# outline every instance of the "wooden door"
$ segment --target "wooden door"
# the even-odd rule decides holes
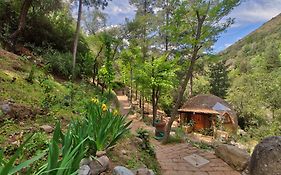
[[[197,130],[204,129],[204,116],[199,114],[194,114],[192,115],[192,119],[193,119],[195,123],[194,126],[194,130]]]

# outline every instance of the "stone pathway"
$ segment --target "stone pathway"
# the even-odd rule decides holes
[[[240,173],[234,170],[227,164],[222,160],[216,157],[213,152],[211,152],[204,150],[198,149],[187,143],[173,144],[163,145],[159,142],[153,139],[152,138],[152,143],[155,147],[156,155],[158,161],[161,167],[162,175],[240,175]],[[154,128],[146,125],[142,122],[138,120],[136,116],[132,115],[127,116],[133,121],[131,131],[135,132],[137,128],[142,127],[151,131],[154,131]],[[194,154],[198,157],[202,157],[206,161],[210,161],[206,164],[198,167],[194,166],[186,160],[187,156],[190,156]],[[119,99],[121,109],[119,110],[123,115],[128,114],[130,107],[126,96],[118,96],[118,101]],[[200,160],[195,159],[195,162],[200,163]]]

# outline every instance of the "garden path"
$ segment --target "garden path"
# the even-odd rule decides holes
[[[213,152],[208,151],[196,148],[191,145],[187,143],[171,144],[163,145],[158,141],[152,138],[152,144],[154,145],[157,159],[161,167],[162,175],[240,175],[240,173],[232,169],[229,165],[219,158],[215,156]],[[132,132],[135,133],[137,129],[141,127],[153,132],[154,132],[154,128],[152,126],[148,126],[137,118],[136,115],[129,115],[128,118],[133,121],[131,127]],[[130,109],[130,105],[126,96],[120,95],[118,99],[120,103],[120,112],[124,115],[128,114]],[[200,158],[192,162],[200,164],[206,160],[210,162],[199,167],[194,166],[184,159],[194,160],[195,157],[191,158],[192,154]]]

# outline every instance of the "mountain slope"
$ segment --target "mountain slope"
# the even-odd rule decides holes
[[[223,51],[219,54],[223,59],[228,60],[232,63],[234,63],[238,67],[240,62],[247,61],[256,56],[263,56],[266,50],[273,44],[280,48],[281,44],[281,14],[280,14],[273,18],[269,21],[264,24],[259,28],[248,35],[234,44]]]

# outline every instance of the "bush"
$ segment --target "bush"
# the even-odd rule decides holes
[[[150,138],[149,133],[148,131],[142,128],[139,128],[137,131],[137,137],[141,139],[142,140],[142,144],[140,146],[142,150],[146,151],[149,155],[154,156],[155,156],[155,153],[154,148],[150,145],[149,138]]]
[[[48,50],[44,56],[43,56],[45,60],[50,71],[55,74],[60,75],[66,78],[68,78],[71,76],[72,72],[72,56],[70,52],[65,53],[61,53],[57,51],[51,49],[49,50]],[[81,71],[78,65],[76,68],[76,73]]]

